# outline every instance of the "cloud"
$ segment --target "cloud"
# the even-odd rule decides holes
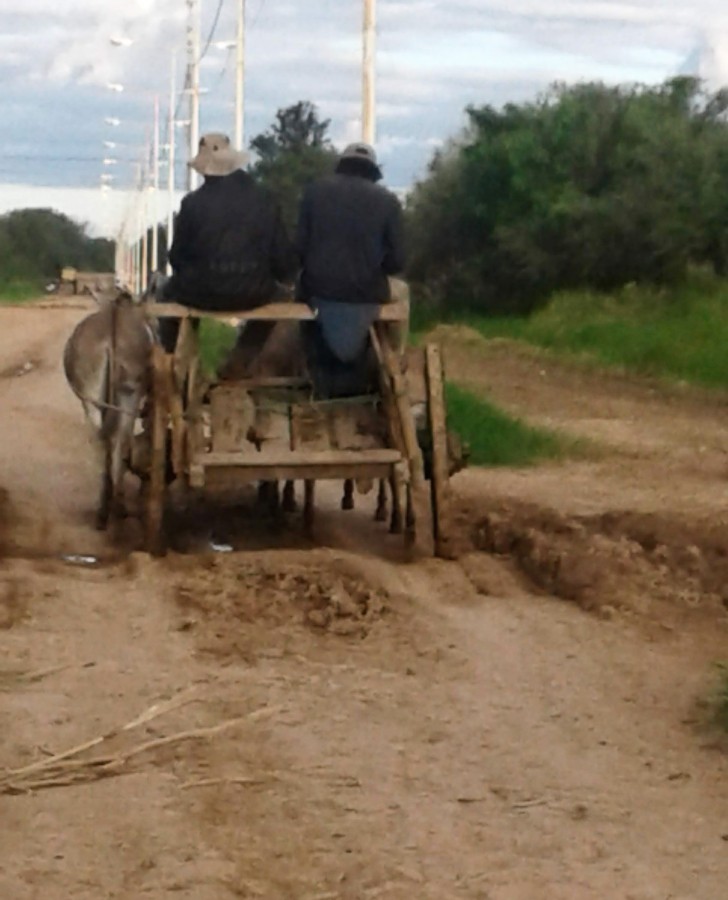
[[[531,98],[555,80],[658,81],[678,71],[698,72],[716,85],[728,80],[728,20],[723,0],[587,0],[378,0],[378,142],[388,181],[403,186],[423,172],[436,144],[462,129],[466,104],[498,104]],[[178,0],[24,0],[0,0],[3,30],[0,42],[3,130],[0,140],[0,180],[86,189],[99,184],[105,137],[119,141],[118,181],[129,184],[151,127],[152,94],[158,93],[166,116],[171,51],[179,50],[179,82],[185,54],[185,4]],[[360,135],[361,2],[333,0],[247,0],[246,132],[249,138],[268,127],[277,109],[305,98],[318,104],[322,116],[332,118],[331,133],[338,147]],[[234,61],[230,53],[210,48],[202,64],[202,83],[211,90],[202,99],[201,129],[232,129]],[[235,3],[224,3],[214,40],[231,40],[235,31]],[[217,2],[203,2],[202,43],[210,34]],[[112,35],[134,40],[129,47],[111,47]],[[118,95],[106,89],[109,82],[123,83],[126,90]],[[111,115],[123,122],[116,130],[103,123]],[[180,116],[186,116],[186,101],[180,101]]]

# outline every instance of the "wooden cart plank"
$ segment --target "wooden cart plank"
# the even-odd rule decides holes
[[[260,388],[305,389],[311,387],[311,380],[307,377],[267,376],[256,376],[248,378],[220,379],[216,382],[220,385],[233,385],[237,388],[245,390]]]
[[[260,481],[275,481],[300,480],[309,481],[332,480],[338,481],[354,478],[380,479],[389,477],[392,473],[393,463],[358,463],[348,464],[279,466],[253,465],[232,466],[204,469],[194,466],[191,471],[191,486],[196,488],[215,489],[232,489],[243,484]]]
[[[444,392],[444,375],[440,347],[436,344],[428,344],[425,349],[425,366],[428,400],[427,407],[432,449],[431,495],[433,535],[436,555],[442,557],[448,557],[450,553],[448,529],[449,500],[449,470]]]
[[[210,422],[213,452],[238,452],[248,445],[248,433],[254,423],[256,410],[254,403],[249,393],[234,384],[222,383],[210,391]]]
[[[367,464],[390,465],[401,461],[402,457],[399,451],[390,449],[373,449],[361,451],[345,451],[341,450],[319,451],[272,451],[261,453],[254,452],[249,454],[216,452],[197,455],[193,464],[200,465],[206,469],[214,468],[254,466],[258,468],[285,466],[294,470],[298,466],[352,466]]]
[[[277,320],[308,321],[315,319],[315,313],[305,303],[283,302],[270,303],[249,310],[215,311],[192,308],[177,303],[148,303],[146,307],[147,315],[151,318],[169,317],[174,318],[210,318],[235,324],[247,321],[273,321]],[[409,308],[407,303],[400,301],[381,305],[378,317],[378,321],[407,321],[409,316]]]
[[[399,365],[399,360],[386,339],[382,339],[373,325],[370,332],[373,347],[380,365],[390,381],[391,387],[390,392],[399,423],[399,432],[410,467],[410,473],[413,486],[417,491],[424,485],[424,472],[422,456],[417,439],[415,424],[404,378]]]

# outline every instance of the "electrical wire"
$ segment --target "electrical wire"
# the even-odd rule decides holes
[[[21,161],[28,164],[36,162],[101,162],[108,157],[99,156],[95,157],[62,156],[29,156],[20,154],[14,155],[13,154],[5,155],[0,154],[0,162],[13,161]],[[123,157],[113,157],[120,164],[127,162],[135,162],[137,158]]]
[[[261,0],[261,2],[250,26],[250,30],[254,29],[266,5],[266,0]]]
[[[221,84],[225,77],[228,71],[229,64],[232,56],[233,48],[230,48],[226,56],[224,64],[213,87],[213,91]]]
[[[223,5],[224,0],[218,0],[218,4],[210,31],[207,38],[205,45],[197,62],[199,64],[204,58],[209,50],[215,35],[219,21]]]

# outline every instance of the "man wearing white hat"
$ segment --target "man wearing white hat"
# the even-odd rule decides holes
[[[173,273],[163,289],[165,299],[197,308],[217,311],[247,309],[260,305],[284,293],[281,285],[292,281],[296,272],[297,258],[282,221],[279,207],[271,195],[240,167],[247,162],[247,155],[232,148],[229,137],[220,133],[209,133],[200,138],[198,154],[187,164],[204,176],[204,184],[184,197],[175,224],[174,239],[168,255]],[[173,348],[176,336],[169,327],[175,321],[167,321],[160,328],[162,340],[168,350]],[[245,344],[249,343],[261,329],[247,326]],[[256,326],[264,325],[259,340],[263,340],[269,329],[266,323],[250,323]]]

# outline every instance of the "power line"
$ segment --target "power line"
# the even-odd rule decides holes
[[[202,51],[198,60],[197,59],[198,64],[204,59],[212,43],[219,21],[224,0],[219,0],[212,26],[207,38],[206,43]]]
[[[103,160],[109,158],[100,156],[96,157],[60,156],[29,156],[20,154],[14,155],[13,154],[5,155],[0,154],[0,162],[11,161],[21,161],[26,163],[43,162],[103,162]],[[135,162],[137,158],[121,157],[115,156],[117,163]]]
[[[261,0],[260,4],[253,19],[250,29],[251,30],[256,26],[261,15],[266,5],[266,0]]]

